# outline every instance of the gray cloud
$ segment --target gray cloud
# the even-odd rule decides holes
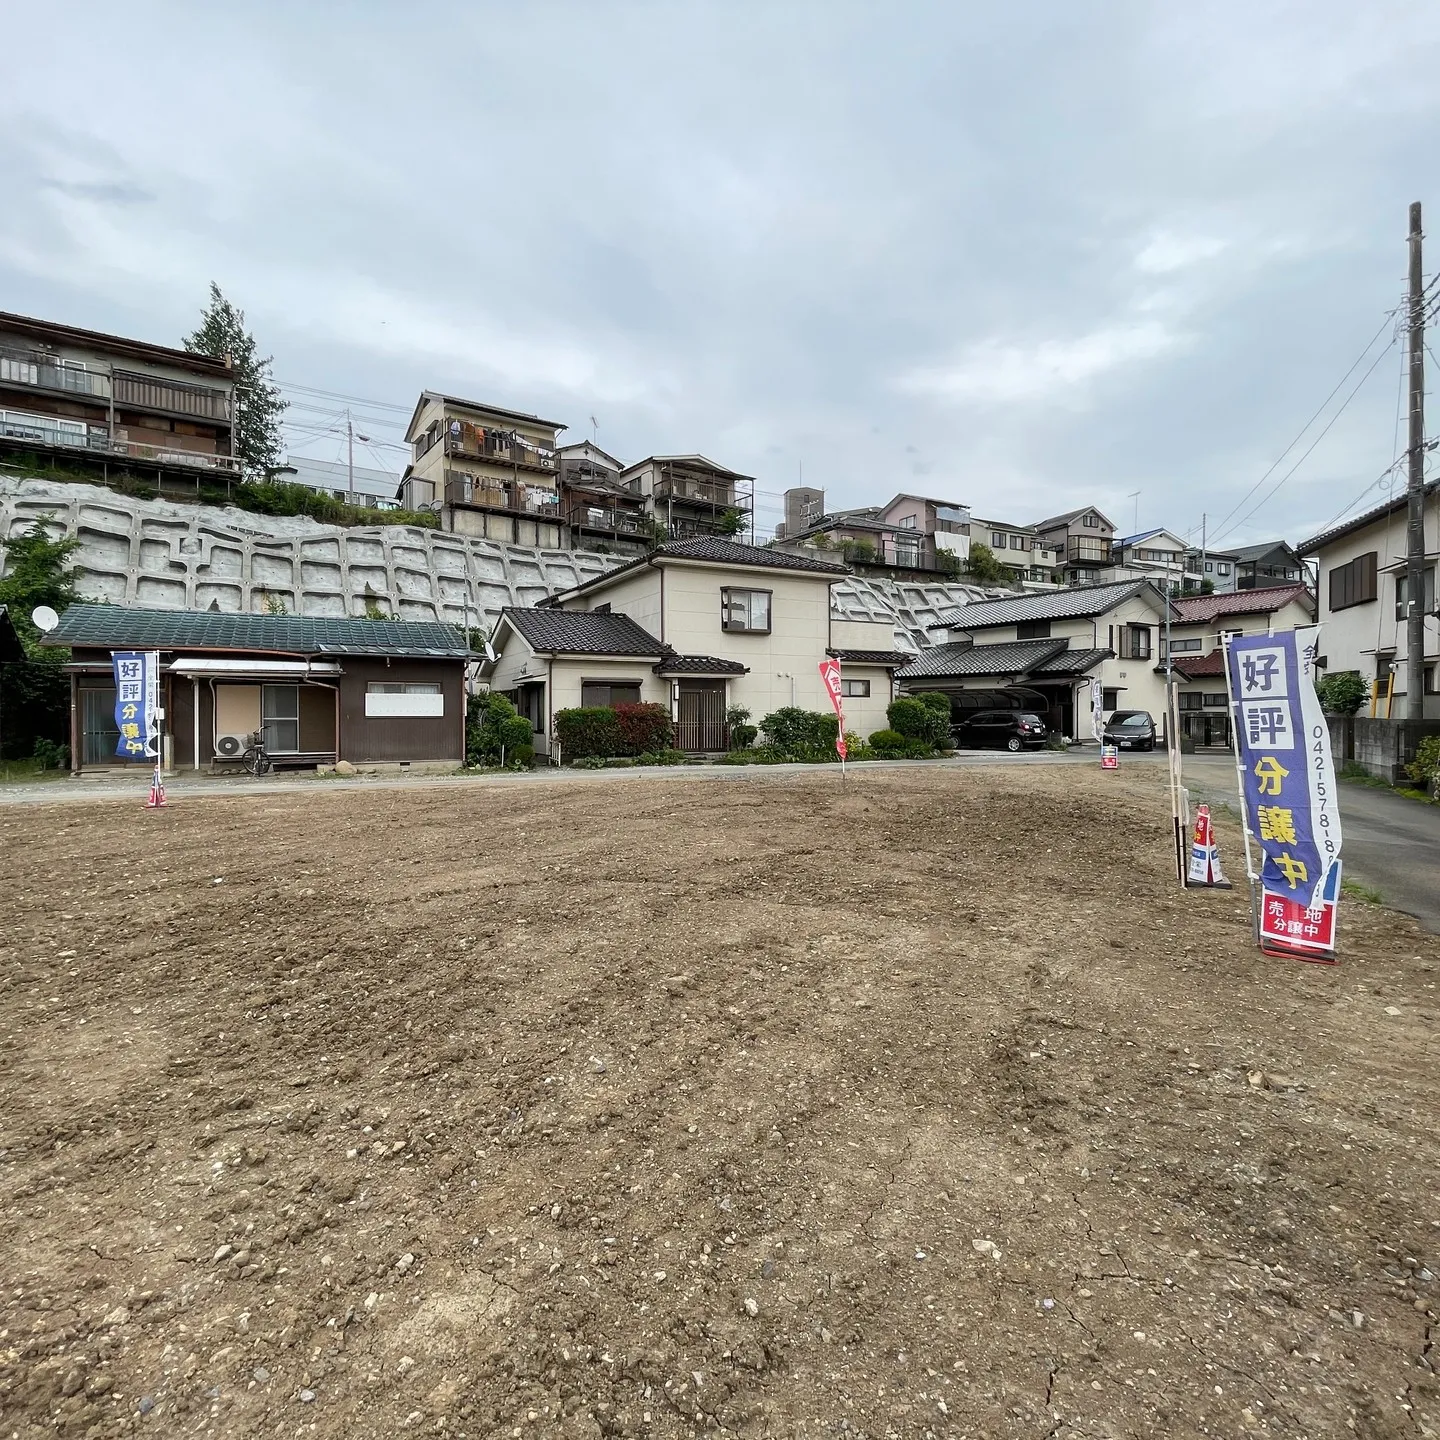
[[[35,18],[15,17],[0,74],[1,279],[9,307],[172,341],[192,325],[212,276],[244,307],[283,378],[406,405],[428,384],[559,417],[624,456],[695,448],[759,476],[771,523],[800,469],[842,505],[882,500],[922,475],[933,490],[1025,520],[1091,499],[1127,525],[1138,488],[1141,524],[1217,522],[1280,453],[1399,298],[1406,204],[1429,169],[1440,9],[1409,4],[1260,4],[973,7],[832,0],[664,6],[628,1],[550,4],[251,7],[230,14],[151,3],[143,28],[96,4],[75,12],[95,44],[58,56]],[[1389,356],[1303,468],[1245,528],[1254,537],[1321,524],[1391,461],[1398,356]],[[113,74],[141,63],[167,79],[114,100]]]

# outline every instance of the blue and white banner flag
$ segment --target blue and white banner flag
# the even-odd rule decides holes
[[[116,752],[122,758],[136,760],[157,758],[156,713],[158,697],[159,652],[112,652],[113,668],[116,692],[115,719],[119,735]]]
[[[1323,904],[1327,880],[1341,853],[1341,828],[1328,726],[1313,685],[1318,627],[1307,627],[1268,636],[1235,636],[1227,642],[1227,661],[1248,826],[1263,852],[1261,879],[1265,893],[1311,909]]]

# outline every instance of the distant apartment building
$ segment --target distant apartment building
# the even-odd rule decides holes
[[[564,424],[532,415],[428,391],[419,397],[405,436],[412,449],[412,459],[401,480],[401,504],[406,509],[431,509],[440,513],[442,530],[521,545],[560,549],[565,543],[565,528],[560,511],[556,439]]]
[[[821,520],[825,513],[825,493],[823,489],[796,485],[786,490],[783,497],[785,518],[776,528],[776,539],[782,539],[789,535],[795,535],[809,529]]]
[[[620,473],[619,480],[640,497],[645,512],[653,518],[661,538],[680,540],[710,536],[749,538],[753,527],[755,478],[729,470],[698,454],[650,456],[629,466]]]
[[[290,483],[299,484],[343,502],[362,507],[380,509],[396,509],[399,505],[397,494],[400,483],[399,474],[373,467],[357,466],[351,467],[345,462],[328,461],[292,456],[277,473],[277,478]]]
[[[1056,573],[1058,558],[1056,549],[1040,537],[1035,526],[973,517],[970,524],[970,544],[982,543],[991,550],[997,560],[1009,569],[1016,584],[1028,589],[1047,587],[1060,583]]]
[[[605,553],[638,554],[646,552],[656,531],[636,476],[622,480],[623,463],[588,441],[561,447],[557,450],[561,517],[568,528],[572,547]]]
[[[104,476],[127,474],[156,482],[158,489],[193,493],[203,486],[225,485],[241,476],[240,462],[232,455],[235,391],[233,370],[227,362],[173,348],[0,312],[0,454],[23,452]]]
[[[1095,583],[1108,578],[1116,526],[1094,506],[1075,509],[1039,522],[1033,528],[1039,539],[1055,551],[1058,571],[1065,583],[1072,585]]]

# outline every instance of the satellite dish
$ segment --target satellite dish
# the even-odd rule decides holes
[[[48,606],[42,605],[37,607],[32,611],[31,620],[40,631],[47,633],[55,629],[59,623],[59,617],[56,611]]]
[[[498,654],[495,650],[491,642],[487,639],[484,644],[484,650],[487,662],[494,663],[499,659]]]

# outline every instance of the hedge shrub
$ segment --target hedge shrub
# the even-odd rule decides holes
[[[729,737],[731,750],[740,750],[747,749],[753,746],[758,736],[758,727],[752,724],[739,722],[731,725]]]
[[[832,713],[810,712],[796,707],[785,707],[762,718],[760,728],[765,734],[767,746],[784,755],[799,759],[820,758],[820,752],[827,750],[833,752],[838,732],[838,718]]]
[[[562,760],[569,762],[590,758],[603,758],[619,755],[622,746],[619,722],[616,711],[608,707],[578,707],[555,712],[554,720],[555,734],[560,743]]]
[[[906,737],[894,729],[886,728],[872,733],[869,737],[869,746],[879,755],[888,758],[893,754],[897,754],[906,746]]]
[[[1326,714],[1354,715],[1369,697],[1369,687],[1358,671],[1346,670],[1326,675],[1314,685],[1323,710]]]
[[[671,749],[674,741],[674,729],[666,707],[655,703],[619,703],[614,708],[620,742],[620,753],[631,756]]]
[[[533,759],[533,732],[529,721],[518,715],[512,703],[501,694],[490,694],[480,699],[469,712],[466,735],[466,764],[471,765],[498,764],[503,747],[507,763],[517,758],[516,751],[529,747]]]
[[[932,747],[948,742],[950,735],[950,720],[948,700],[943,713],[935,703],[926,701],[923,697],[903,697],[892,702],[887,709],[888,728],[898,733],[908,741],[923,743]]]

